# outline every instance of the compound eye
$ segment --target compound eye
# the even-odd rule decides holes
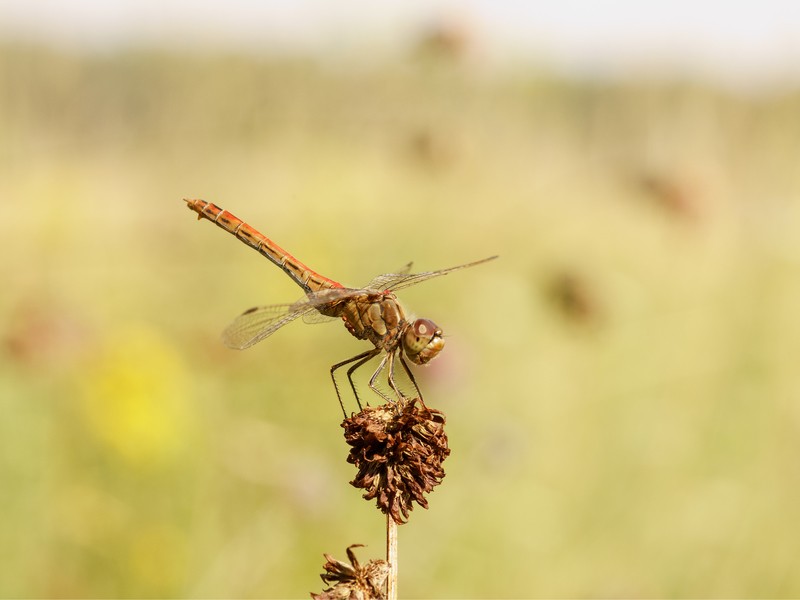
[[[407,331],[403,340],[405,353],[416,364],[426,364],[431,360],[440,352],[444,345],[444,341],[441,330],[431,321],[427,319],[417,319]]]
[[[416,319],[407,330],[403,339],[404,348],[409,356],[417,355],[427,347],[435,337],[439,330],[433,322],[427,319]]]
[[[415,335],[420,341],[432,338],[434,335],[437,329],[436,325],[431,321],[427,319],[417,319],[414,323],[413,328]]]

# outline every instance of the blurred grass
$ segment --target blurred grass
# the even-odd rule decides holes
[[[260,256],[185,210],[181,197],[203,197],[244,218],[319,271],[354,286],[411,261],[422,271],[499,253],[502,260],[403,293],[407,307],[435,320],[449,335],[447,351],[419,375],[429,403],[448,412],[452,450],[446,482],[400,531],[401,591],[406,597],[796,597],[799,593],[800,400],[796,361],[800,347],[800,169],[800,94],[790,90],[744,96],[695,81],[630,80],[604,83],[566,80],[545,71],[486,72],[456,61],[421,55],[386,63],[135,50],[85,55],[8,43],[0,48],[0,188],[3,292],[0,296],[0,505],[1,597],[298,597],[318,588],[323,551],[340,555],[350,542],[370,544],[362,558],[383,553],[382,518],[353,491],[328,371],[329,365],[364,348],[340,327],[292,327],[245,353],[227,351],[217,337],[229,320],[249,306],[297,299],[293,284]]]

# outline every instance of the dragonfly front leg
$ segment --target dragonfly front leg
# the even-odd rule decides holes
[[[400,400],[406,397],[403,394],[399,389],[395,381],[394,376],[394,365],[395,353],[388,354],[388,381],[392,389]]]
[[[411,382],[415,389],[418,398],[424,405],[424,401],[422,397],[422,394],[419,388],[412,372],[402,355],[398,356],[401,363]]]
[[[345,418],[347,418],[347,414],[345,409],[343,403],[336,379],[335,375],[335,371],[341,367],[358,360],[358,362],[347,371],[347,376],[354,394],[359,410],[363,410],[354,384],[352,380],[352,372],[357,368],[361,366],[379,353],[380,349],[374,348],[364,352],[332,366],[330,372],[336,393]]]
[[[373,374],[369,381],[369,387],[376,393],[388,402],[396,403],[395,401],[378,388],[375,384],[378,377],[385,367],[387,362],[393,355],[392,353],[388,353],[381,361],[378,367]],[[395,392],[397,391],[393,381],[390,381],[390,385]]]

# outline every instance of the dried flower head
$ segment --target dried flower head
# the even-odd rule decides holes
[[[325,584],[335,584],[319,594],[312,593],[311,597],[315,600],[382,600],[386,598],[385,585],[389,570],[389,564],[383,560],[371,560],[362,567],[354,555],[352,548],[364,546],[360,544],[352,544],[346,551],[350,564],[345,563],[334,558],[328,554],[324,554],[327,561],[324,566],[325,572],[320,575]]]
[[[342,425],[345,430],[345,439],[351,448],[347,461],[357,466],[359,472],[350,485],[367,490],[363,497],[368,500],[376,499],[378,508],[383,512],[390,515],[396,523],[406,523],[414,501],[425,509],[428,505],[425,496],[440,484],[445,474],[441,464],[449,454],[448,441],[444,430],[445,416],[441,411],[427,408],[419,399],[401,399],[397,403],[374,407],[367,407],[359,413],[346,419]]]

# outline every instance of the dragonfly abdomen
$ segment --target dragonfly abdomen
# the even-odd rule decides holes
[[[211,203],[198,199],[190,200],[186,200],[189,208],[198,214],[198,218],[205,218],[233,235],[249,246],[263,255],[280,268],[308,293],[322,289],[339,288],[344,287],[339,283],[327,278],[312,270],[274,242],[231,213]]]

